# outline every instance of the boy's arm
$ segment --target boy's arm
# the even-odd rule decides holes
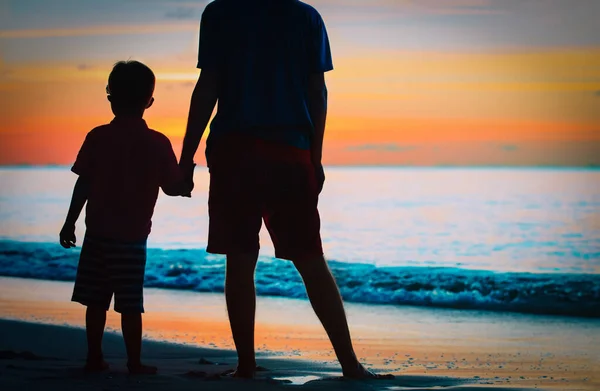
[[[76,240],[75,231],[75,225],[88,198],[88,194],[89,186],[88,182],[85,178],[80,176],[75,185],[68,213],[64,225],[60,232],[60,244],[65,248],[75,247]]]
[[[76,160],[71,169],[71,171],[78,175],[78,179],[74,187],[72,198],[67,217],[59,235],[61,245],[66,248],[75,247],[76,240],[75,233],[75,224],[88,198],[89,186],[89,178],[93,175],[94,167],[94,149],[96,137],[95,129],[87,134],[85,139],[77,156]]]

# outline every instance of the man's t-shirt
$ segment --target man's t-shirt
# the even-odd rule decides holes
[[[71,170],[88,181],[89,189],[86,211],[86,233],[104,238],[131,241],[146,239],[151,229],[151,220],[158,195],[159,187],[170,187],[182,182],[182,176],[169,139],[159,132],[149,129],[143,119],[129,119],[115,118],[110,124],[97,127],[88,133]]]
[[[329,41],[324,23],[320,15],[313,7],[296,0],[215,0],[206,7],[202,15],[197,67],[206,70],[217,70],[219,75],[218,111],[211,124],[208,148],[218,138],[232,133],[250,136],[303,149],[309,149],[313,126],[309,112],[307,95],[309,75],[313,73],[322,73],[333,69]]]

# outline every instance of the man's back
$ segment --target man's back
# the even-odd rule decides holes
[[[200,40],[198,68],[218,70],[220,83],[218,112],[211,126],[211,139],[230,133],[241,133],[309,150],[312,126],[307,99],[308,78],[311,73],[325,72],[333,68],[326,30],[321,17],[315,9],[297,0],[217,0],[208,5],[203,15]]]

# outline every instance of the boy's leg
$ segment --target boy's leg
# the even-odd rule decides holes
[[[103,370],[108,368],[108,364],[104,360],[102,350],[102,342],[106,320],[106,308],[91,305],[86,308],[86,330],[88,350],[86,368],[88,370]]]
[[[156,367],[143,365],[141,361],[142,331],[142,315],[144,311],[143,300],[143,292],[146,258],[146,240],[132,243],[126,242],[113,242],[110,254],[107,258],[107,264],[115,298],[114,309],[121,314],[121,326],[128,357],[128,369],[131,374],[154,374],[158,371]]]
[[[127,366],[131,374],[153,374],[157,373],[157,367],[153,366],[143,365],[141,361],[142,329],[142,314],[139,312],[130,312],[121,314],[121,325],[128,358]]]
[[[78,302],[86,306],[86,331],[88,351],[85,369],[91,371],[99,371],[108,369],[108,364],[103,360],[102,347],[102,341],[106,319],[106,313],[110,304],[112,293],[105,264],[105,250],[102,241],[90,237],[86,234],[82,246],[72,298],[72,301]]]

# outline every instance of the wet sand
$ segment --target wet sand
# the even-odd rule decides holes
[[[375,372],[396,374],[395,380],[362,382],[339,380],[341,371],[325,334],[307,301],[260,297],[258,301],[256,343],[259,364],[270,370],[259,373],[259,380],[249,382],[215,376],[236,364],[223,295],[153,289],[146,289],[144,324],[146,338],[143,353],[146,361],[159,367],[160,375],[151,377],[131,377],[126,374],[124,349],[119,330],[119,317],[111,310],[108,317],[108,332],[105,338],[105,353],[112,366],[111,372],[100,375],[84,375],[81,369],[85,355],[84,308],[78,304],[69,302],[72,283],[10,278],[0,278],[0,318],[7,319],[0,322],[0,350],[4,352],[0,365],[0,388],[5,389],[36,389],[42,385],[46,389],[163,389],[176,390],[197,389],[200,381],[202,389],[279,389],[301,383],[303,389],[425,390],[430,389],[511,389],[600,390],[600,378],[593,370],[600,367],[600,322],[596,320],[484,312],[347,304],[347,311],[357,354]]]

